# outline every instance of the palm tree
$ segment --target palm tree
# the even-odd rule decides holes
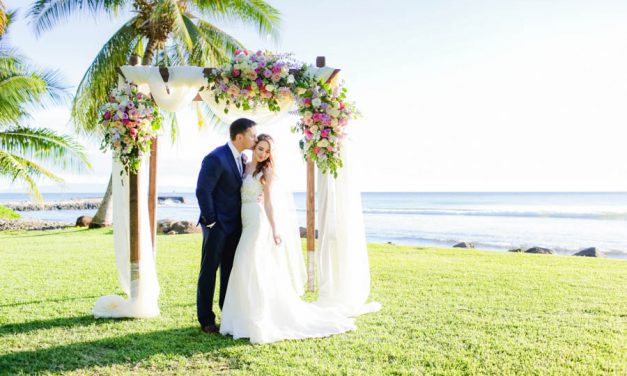
[[[5,13],[4,5],[0,2],[0,19],[2,30],[0,34],[0,175],[14,182],[22,183],[36,201],[42,202],[42,197],[36,182],[38,178],[45,177],[57,182],[62,182],[61,178],[42,164],[43,163],[64,168],[71,167],[79,169],[85,165],[89,166],[82,146],[69,136],[61,135],[50,129],[29,127],[24,124],[30,119],[29,112],[38,106],[50,103],[59,103],[68,98],[64,88],[60,85],[56,72],[38,70],[29,65],[17,51],[7,46],[3,38],[4,32],[10,23],[11,14]]]
[[[6,7],[3,2],[4,1],[0,0],[0,35],[4,35],[6,27],[8,20],[8,16],[6,12]]]
[[[31,21],[36,33],[40,34],[74,13],[88,13],[95,17],[119,15],[123,10],[132,8],[131,17],[105,44],[91,64],[78,87],[72,104],[72,120],[78,131],[99,139],[102,135],[97,127],[97,108],[107,99],[109,91],[117,79],[116,67],[127,64],[133,56],[141,57],[142,65],[182,65],[215,66],[226,62],[235,50],[243,47],[239,41],[206,19],[244,22],[255,26],[260,34],[276,38],[278,34],[279,12],[263,0],[36,0],[30,11]],[[107,192],[94,219],[94,225],[105,224],[110,216],[110,179]],[[173,138],[177,128],[175,118],[169,117]],[[215,119],[206,107],[204,113]]]

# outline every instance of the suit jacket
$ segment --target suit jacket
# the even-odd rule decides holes
[[[196,195],[200,209],[199,223],[205,226],[215,222],[227,235],[241,230],[241,198],[240,189],[243,182],[233,155],[228,145],[228,143],[215,149],[203,159],[201,168],[198,178],[196,190]]]

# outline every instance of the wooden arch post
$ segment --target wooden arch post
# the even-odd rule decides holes
[[[307,162],[307,243],[307,272],[308,276],[307,287],[308,291],[315,291],[315,272],[316,268],[315,263],[315,166],[313,161],[310,157]],[[316,59],[316,67],[320,68],[326,66],[326,60],[324,56],[318,56]]]

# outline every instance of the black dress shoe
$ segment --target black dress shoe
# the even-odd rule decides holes
[[[206,333],[219,333],[219,327],[214,324],[212,324],[205,326],[201,327],[201,330]]]

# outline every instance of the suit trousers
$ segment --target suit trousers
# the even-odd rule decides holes
[[[241,234],[241,229],[231,234],[227,234],[216,224],[211,229],[201,224],[203,235],[201,263],[197,289],[197,317],[201,326],[204,327],[215,323],[215,314],[213,311],[213,302],[218,266],[220,270],[219,308],[222,309],[227,289],[235,253]]]

